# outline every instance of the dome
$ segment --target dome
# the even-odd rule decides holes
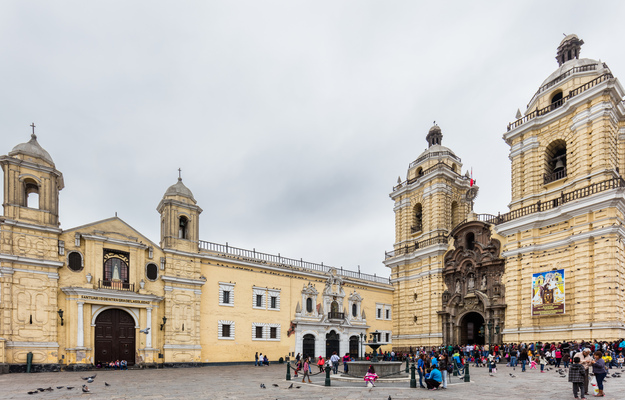
[[[567,61],[561,65],[551,74],[546,78],[540,86],[541,87],[550,82],[561,75],[565,72],[572,68],[585,66],[590,65],[594,65],[594,64],[598,65],[597,69],[601,68],[599,61],[587,58],[581,59],[574,59]]]
[[[195,200],[192,193],[182,182],[182,178],[179,177],[177,183],[169,187],[166,192],[164,196],[181,196],[189,198],[195,203]]]
[[[437,125],[435,125],[431,127],[428,133],[430,134],[437,133],[441,133],[441,128]]]
[[[9,156],[14,156],[20,154],[40,159],[45,161],[53,166],[55,165],[50,155],[46,150],[41,147],[37,141],[37,136],[33,133],[30,140],[28,142],[19,144],[14,147],[10,153],[9,151]]]
[[[563,44],[574,39],[577,40],[579,40],[578,36],[575,34],[570,34],[566,36],[565,37],[561,42],[560,45],[564,45]]]

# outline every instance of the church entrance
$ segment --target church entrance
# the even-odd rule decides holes
[[[104,311],[97,316],[95,323],[95,360],[96,364],[119,360],[126,360],[130,366],[135,364],[135,322],[131,315],[125,311],[120,309],[110,309]]]
[[[349,350],[350,356],[356,360],[358,360],[359,354],[359,346],[360,338],[357,336],[351,336],[349,340]]]
[[[306,334],[303,338],[302,355],[304,360],[307,356],[311,358],[311,360],[314,359],[315,355],[315,336],[311,334]]]
[[[484,319],[482,315],[476,312],[471,312],[462,317],[461,330],[461,339],[460,343],[462,344],[485,345],[483,329],[481,334],[480,330],[484,325]]]
[[[334,331],[330,331],[326,336],[326,358],[329,358],[335,351],[340,357],[340,349],[339,345],[340,341],[339,342],[340,337],[339,334]]]

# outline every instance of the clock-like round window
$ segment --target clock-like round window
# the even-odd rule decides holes
[[[155,281],[158,277],[158,268],[156,264],[152,263],[151,263],[146,266],[146,275],[147,279],[151,281]]]
[[[71,270],[75,272],[79,272],[83,269],[82,256],[79,252],[71,252],[68,256],[68,268]]]

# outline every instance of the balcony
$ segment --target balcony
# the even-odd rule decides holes
[[[416,224],[418,225],[411,226],[410,231],[411,229],[411,234],[414,234],[422,231],[422,225],[420,224]]]
[[[328,319],[343,320],[345,319],[345,313],[341,312],[329,312],[328,315]]]
[[[567,175],[567,170],[566,168],[562,168],[549,174],[544,174],[544,183],[545,185],[558,180],[565,178]]]
[[[110,281],[112,280],[98,280],[98,289],[108,289],[122,291],[126,291],[135,292],[134,283],[123,282],[116,280]]]

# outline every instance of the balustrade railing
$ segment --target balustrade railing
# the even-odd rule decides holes
[[[549,174],[544,174],[544,184],[546,184],[562,179],[567,176],[567,172],[566,168],[562,169]]]
[[[337,319],[344,320],[345,318],[345,316],[343,312],[329,312],[328,315],[328,319]]]
[[[529,113],[523,117],[509,124],[507,130],[510,131],[537,117],[544,115],[560,107],[565,103],[574,97],[587,90],[605,81],[613,78],[612,73],[606,73],[570,91],[568,95],[541,109],[538,109]]]
[[[438,236],[404,245],[393,250],[389,252],[385,252],[385,259],[393,258],[398,256],[412,253],[418,249],[430,246],[436,244],[448,244],[448,236],[444,235],[438,235]]]
[[[224,245],[200,240],[198,243],[198,249],[220,254],[221,255],[243,261],[248,261],[256,263],[267,264],[292,269],[297,268],[312,271],[316,271],[326,273],[335,268],[337,274],[345,277],[364,280],[373,282],[389,284],[390,278],[364,273],[344,269],[316,263],[308,262],[301,259],[294,259],[266,253],[259,252],[255,250],[244,249],[231,246],[227,243]]]
[[[98,279],[98,289],[109,289],[123,291],[128,291],[135,292],[134,287],[135,289],[134,283],[131,283],[114,280],[104,280]]]

